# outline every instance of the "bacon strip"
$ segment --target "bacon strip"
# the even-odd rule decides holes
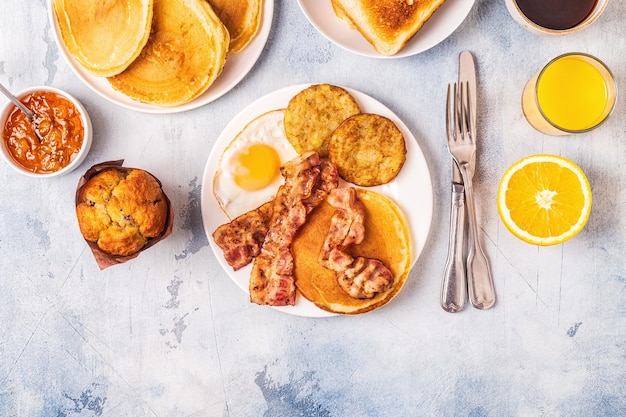
[[[257,208],[239,216],[228,223],[221,225],[213,232],[212,236],[215,242],[222,251],[226,261],[235,271],[249,264],[259,254],[269,228],[273,212],[273,201],[269,201]],[[324,200],[330,191],[338,186],[338,174],[336,165],[326,159],[321,159],[320,164],[320,174],[310,196],[302,201],[306,209],[307,215]]]
[[[322,163],[317,153],[309,152],[285,164],[280,170],[286,181],[279,189],[273,203],[273,210],[269,227],[259,254],[254,260],[250,280],[250,300],[255,303],[279,306],[295,304],[296,289],[293,274],[293,257],[290,251],[290,245],[296,233],[306,220],[308,213],[323,200],[329,190],[337,187],[338,177],[334,164]]]
[[[328,159],[320,159],[320,174],[310,196],[306,199],[302,201],[307,210],[307,215],[317,206],[323,201],[325,200],[330,192],[338,187],[339,177],[337,166]]]
[[[394,279],[393,274],[380,260],[362,257],[354,258],[345,252],[349,246],[363,241],[365,234],[364,220],[365,216],[365,208],[362,202],[357,198],[355,189],[351,187],[334,189],[329,195],[327,202],[337,209],[332,218],[329,232],[324,242],[319,261],[322,266],[335,272],[339,286],[352,297],[362,299],[374,297],[378,293],[385,291],[393,285]]]
[[[273,210],[273,202],[269,201],[256,209],[243,214],[230,222],[220,226],[213,232],[212,236],[216,244],[222,249],[225,260],[235,271],[249,264],[259,253],[268,230]]]

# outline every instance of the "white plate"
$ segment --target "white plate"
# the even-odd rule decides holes
[[[363,112],[380,114],[394,121],[404,135],[407,149],[407,159],[401,171],[393,181],[385,185],[369,188],[393,199],[401,207],[407,218],[411,232],[412,246],[411,266],[414,265],[425,244],[432,220],[433,200],[432,184],[426,161],[416,140],[404,123],[389,109],[377,100],[361,92],[346,88],[355,98]],[[203,176],[201,198],[201,208],[203,224],[211,247],[221,265],[231,279],[243,290],[249,294],[249,277],[253,265],[249,265],[235,272],[226,262],[221,249],[213,242],[212,233],[217,227],[229,221],[221,209],[213,194],[212,188],[213,180],[221,154],[234,137],[253,119],[271,110],[286,108],[290,99],[309,84],[292,86],[275,91],[253,102],[243,110],[226,126],[213,147],[207,162]],[[310,317],[322,317],[334,315],[319,308],[298,294],[295,306],[273,307],[286,313]]]
[[[335,15],[330,0],[298,0],[301,9],[313,26],[330,41],[347,50],[360,55],[378,58],[399,58],[414,55],[427,50],[438,44],[452,34],[464,20],[473,6],[475,0],[446,0],[407,44],[403,49],[393,56],[385,56],[375,51],[373,47],[357,30],[349,28],[347,24]]]
[[[222,72],[212,85],[201,95],[195,99],[182,105],[173,107],[159,106],[136,101],[113,89],[105,77],[98,77],[88,72],[67,50],[61,38],[57,21],[52,4],[52,0],[48,0],[48,6],[49,18],[55,40],[63,56],[78,78],[99,95],[113,103],[132,110],[148,113],[175,113],[194,109],[214,101],[235,87],[247,74],[252,68],[262,52],[268,38],[273,18],[274,0],[265,0],[262,13],[262,22],[257,34],[247,46],[240,52],[228,57]]]

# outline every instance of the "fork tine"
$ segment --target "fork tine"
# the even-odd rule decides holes
[[[451,95],[451,86],[449,83],[447,88],[446,103],[446,130],[449,141],[453,138],[453,134],[452,125],[454,118],[454,110],[451,106],[450,93]]]
[[[462,139],[466,138],[465,137],[466,131],[466,122],[465,101],[463,83],[459,83],[459,90],[457,100],[458,98],[458,108],[459,130]]]
[[[458,111],[461,113],[460,118],[462,121],[462,128],[461,132],[463,136],[468,138],[471,141],[473,141],[475,133],[475,122],[471,116],[472,112],[471,97],[472,92],[470,91],[468,82],[461,84],[460,91],[460,105],[461,109]]]
[[[454,86],[454,112],[455,112],[454,116],[455,124],[454,122],[455,131],[454,129],[455,135],[455,142],[463,138],[459,138],[462,132],[462,104],[459,97],[460,93],[460,86],[455,83]]]
[[[468,132],[468,118],[469,120],[467,105],[466,107],[467,99],[467,86],[464,82],[459,85],[459,90],[457,98],[458,102],[458,107],[459,131],[462,140],[465,139]]]

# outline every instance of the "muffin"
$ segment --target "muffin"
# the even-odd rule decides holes
[[[131,168],[109,167],[92,176],[79,189],[77,195],[76,213],[80,230],[86,240],[96,245],[101,251],[114,256],[131,256],[145,247],[150,241],[162,236],[168,223],[169,202],[156,178],[144,170]]]

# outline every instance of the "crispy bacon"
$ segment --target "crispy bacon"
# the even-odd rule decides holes
[[[235,271],[247,265],[259,254],[269,228],[273,210],[273,201],[269,201],[257,208],[241,215],[230,222],[219,226],[214,232],[212,236],[215,242],[221,249],[227,262]],[[338,186],[338,174],[336,165],[326,159],[321,159],[320,164],[320,173],[310,196],[303,201],[307,215],[322,201],[326,198],[328,192]]]
[[[273,210],[273,203],[271,201],[236,218],[229,223],[219,226],[212,235],[215,242],[222,250],[226,261],[235,271],[249,264],[259,253],[268,230]]]
[[[253,303],[278,306],[295,304],[296,289],[293,274],[293,257],[290,251],[290,245],[298,229],[304,224],[308,213],[323,200],[329,190],[337,186],[338,176],[334,164],[321,161],[317,153],[309,151],[281,167],[281,172],[286,181],[279,189],[273,203],[273,209],[268,231],[259,254],[254,260],[250,280],[250,298]]]
[[[337,166],[328,159],[320,159],[320,174],[310,196],[303,201],[308,214],[323,201],[325,200],[330,192],[338,187],[339,177]]]
[[[353,298],[372,298],[378,293],[386,291],[393,285],[394,279],[393,274],[380,260],[362,257],[354,258],[345,251],[350,245],[357,244],[363,241],[365,234],[364,220],[365,216],[365,208],[362,202],[358,200],[354,187],[336,189],[330,192],[327,201],[337,209],[332,218],[329,232],[324,242],[319,261],[326,268],[334,271],[339,285],[345,291]]]

